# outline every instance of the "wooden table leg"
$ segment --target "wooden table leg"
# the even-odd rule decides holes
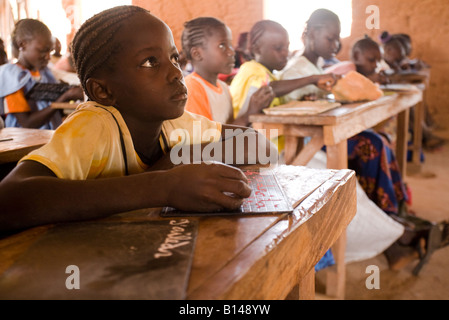
[[[345,293],[345,288],[346,272],[345,263],[346,237],[346,231],[344,231],[331,249],[335,262],[334,266],[330,267],[326,275],[326,296],[337,299],[344,299]],[[348,163],[347,157],[348,153],[347,148],[347,139],[337,144],[326,147],[327,159],[327,167],[330,169],[347,169]]]
[[[314,268],[312,268],[307,275],[303,277],[301,281],[299,283],[299,299],[302,300],[314,300],[315,298],[315,272]]]
[[[422,140],[423,137],[422,132],[422,125],[424,121],[424,103],[425,102],[421,101],[412,108],[412,112],[414,113],[413,132],[413,140],[411,149],[412,151],[412,160],[409,164],[409,174],[415,174],[421,172],[421,162]]]
[[[335,265],[329,268],[326,275],[326,296],[341,300],[345,298],[345,288],[346,272],[345,263],[346,237],[346,231],[343,231],[339,238],[331,249],[335,261]]]
[[[397,115],[397,128],[396,151],[396,155],[398,163],[402,177],[405,177],[406,173],[407,163],[408,137],[409,118],[409,109],[407,109]]]

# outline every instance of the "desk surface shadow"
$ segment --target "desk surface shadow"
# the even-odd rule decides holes
[[[185,298],[199,221],[191,219],[168,219],[133,222],[97,222],[62,224],[54,226],[0,277],[0,299],[115,299],[144,299],[173,300]]]

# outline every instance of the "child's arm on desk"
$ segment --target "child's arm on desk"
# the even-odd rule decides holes
[[[201,212],[214,211],[220,209],[235,209],[241,206],[244,198],[249,196],[251,192],[245,176],[239,169],[221,164],[182,165],[172,169],[142,173],[123,177],[86,180],[69,180],[57,178],[48,168],[35,161],[23,161],[6,177],[0,183],[0,202],[2,207],[0,211],[0,231],[12,231],[50,223],[78,221],[101,218],[117,213],[146,208],[169,206],[184,210],[196,210]],[[223,192],[229,192],[235,196],[228,196]]]
[[[331,74],[323,74],[321,75],[313,75],[300,78],[274,81],[270,82],[270,86],[272,87],[276,97],[283,96],[295,90],[311,84],[315,85],[321,89],[328,91],[330,91],[332,87],[336,82],[338,76]]]

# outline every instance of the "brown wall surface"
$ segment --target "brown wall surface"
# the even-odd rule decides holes
[[[340,59],[348,59],[351,46],[358,39],[366,34],[377,40],[380,33],[384,30],[395,33],[402,32],[412,35],[413,47],[412,58],[419,58],[431,65],[432,69],[430,85],[427,96],[427,102],[431,113],[438,124],[445,128],[449,127],[449,92],[447,85],[449,78],[449,0],[353,0],[353,18],[352,33],[350,37],[342,40],[343,48],[339,56]],[[207,0],[133,0],[133,4],[141,6],[149,10],[162,19],[171,27],[178,49],[180,49],[180,39],[184,22],[199,16],[214,16],[222,20],[231,28],[235,43],[240,32],[248,31],[255,22],[263,18],[263,0],[223,0],[219,1]],[[380,13],[380,28],[371,30],[366,28],[366,21],[369,16],[365,11],[368,5],[377,5]]]
[[[232,31],[233,35],[234,45],[237,41],[238,35],[242,32],[248,31],[256,21],[263,19],[263,0],[223,0],[219,1],[211,0],[133,0],[133,4],[140,6],[149,10],[155,15],[165,21],[172,30],[178,50],[181,50],[181,37],[184,22],[202,16],[213,16],[223,21]]]

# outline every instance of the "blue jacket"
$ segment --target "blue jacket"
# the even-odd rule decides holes
[[[23,88],[24,88],[25,95],[33,86],[36,82],[32,77],[29,70],[23,69],[17,65],[9,63],[0,66],[0,115],[4,115],[4,98],[9,95]],[[46,67],[39,71],[41,76],[40,82],[47,83],[56,83],[57,81],[54,77],[49,69]],[[55,117],[40,129],[55,129],[62,122],[58,113]],[[5,122],[5,127],[21,127],[13,113],[7,115]],[[37,109],[41,110],[49,106],[51,102],[45,101],[36,101]]]

